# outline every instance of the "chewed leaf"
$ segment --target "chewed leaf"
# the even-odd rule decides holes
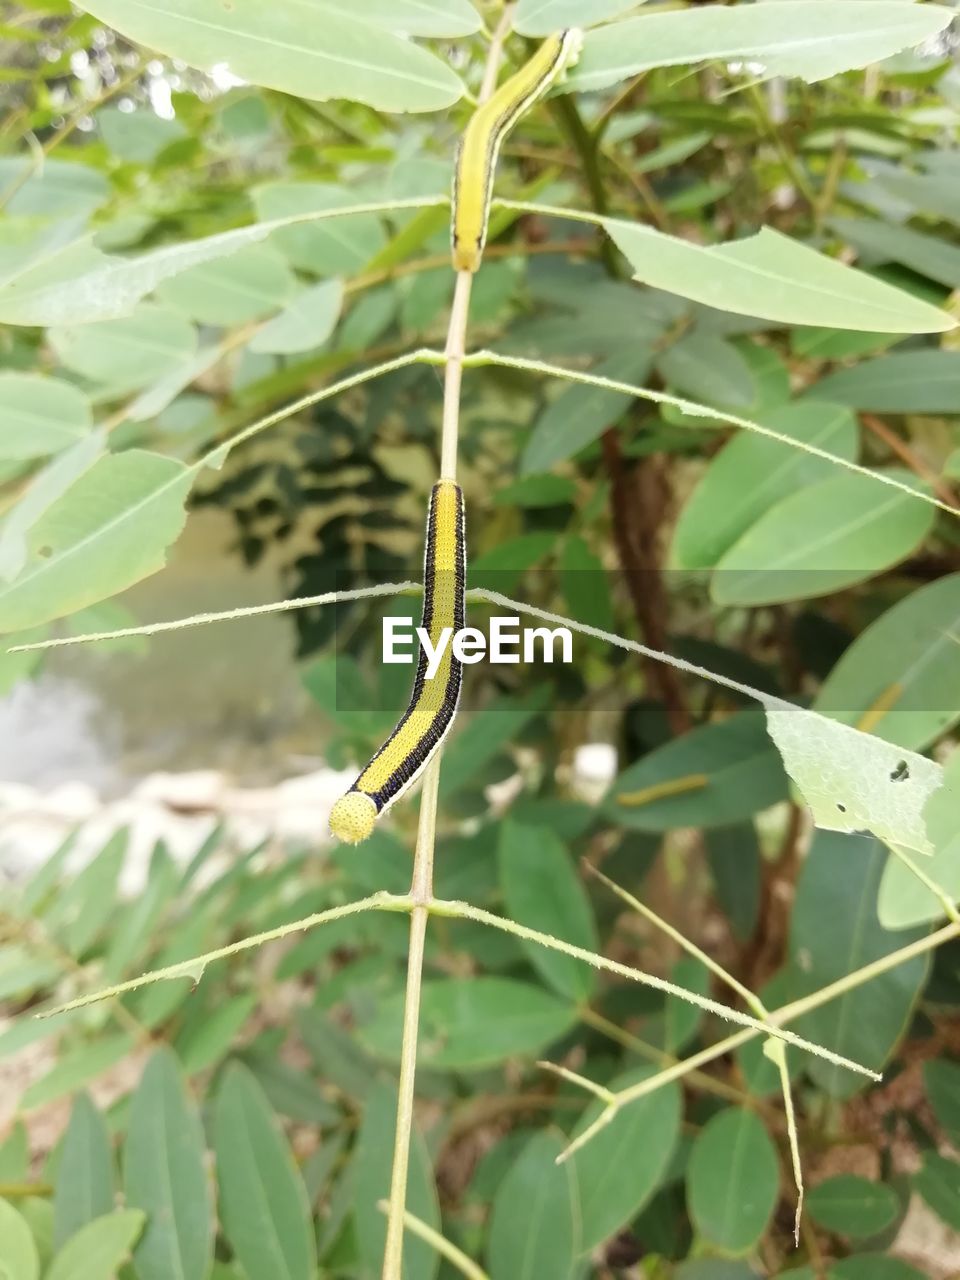
[[[924,808],[929,798],[943,783],[943,769],[933,761],[815,713],[796,708],[768,707],[766,713],[769,732],[781,754],[787,771],[812,811],[815,824],[822,829],[843,832],[870,832],[883,840],[922,854],[934,852],[926,831]]]

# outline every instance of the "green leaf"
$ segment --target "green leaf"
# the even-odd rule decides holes
[[[762,862],[756,829],[750,822],[733,826],[716,828],[705,833],[705,849],[719,902],[739,942],[746,942],[752,937],[759,916],[761,892]]]
[[[467,786],[492,759],[519,735],[544,708],[548,695],[546,686],[538,686],[521,698],[504,696],[473,714],[464,727],[462,720],[444,751],[444,767],[441,774],[440,793],[442,801],[448,799]]]
[[[59,452],[85,436],[92,427],[92,409],[87,397],[71,384],[55,378],[28,373],[0,372],[0,399],[4,407],[3,431],[0,435],[0,459],[29,459],[42,457]]]
[[[198,1073],[216,1064],[228,1051],[258,1003],[257,996],[250,994],[219,1000],[213,1010],[199,1022],[189,1025],[177,1040],[176,1047],[184,1069],[190,1075]]]
[[[508,917],[519,923],[592,951],[598,948],[597,930],[589,900],[566,847],[549,828],[521,824],[506,819],[500,826],[499,853],[500,878]],[[578,1003],[588,1000],[596,987],[597,971],[582,962],[533,943],[522,943],[531,962],[546,982],[561,994]]]
[[[718,605],[756,606],[819,597],[870,578],[906,558],[925,540],[934,523],[936,512],[931,505],[895,489],[879,496],[876,483],[864,475],[844,472],[816,482],[777,503],[756,522],[719,561],[711,580],[711,595]],[[892,468],[886,473],[910,484],[911,472]]]
[[[250,349],[258,353],[277,354],[292,354],[314,349],[323,345],[333,333],[341,312],[343,297],[343,285],[339,280],[325,281],[297,293],[282,312],[269,321],[251,340]]]
[[[881,959],[916,940],[925,930],[890,933],[880,925],[876,913],[877,893],[887,851],[877,839],[817,831],[800,874],[791,922],[790,949],[798,976],[797,997],[821,989],[869,963]],[[882,1070],[903,1034],[928,971],[929,957],[918,955],[797,1020],[794,1031],[875,1070]],[[864,1087],[864,1079],[818,1058],[808,1057],[805,1068],[819,1086],[832,1096],[845,1099]]]
[[[151,110],[141,109],[134,112],[124,111],[117,107],[107,106],[97,110],[96,121],[101,137],[108,148],[120,159],[141,165],[150,165],[167,146],[180,139],[188,136],[187,130],[176,120],[162,119]]]
[[[700,569],[713,567],[749,529],[777,503],[809,485],[834,474],[834,463],[749,431],[739,432],[710,462],[700,482],[683,507],[675,529],[671,555],[677,568]],[[855,418],[847,408],[813,401],[802,401],[758,413],[755,420],[772,429],[853,462],[857,459],[859,433]]]
[[[755,1246],[767,1228],[779,1197],[779,1170],[776,1150],[756,1112],[743,1108],[729,1107],[713,1117],[700,1132],[693,1145],[687,1175],[687,1192],[689,1211],[697,1231],[712,1243],[731,1253],[744,1255]]]
[[[675,1082],[628,1105],[584,1147],[577,1151],[571,1160],[578,1185],[582,1230],[581,1250],[588,1253],[613,1236],[641,1210],[664,1180],[680,1135],[681,1111],[681,1091]],[[614,1078],[607,1086],[615,1092],[638,1083],[654,1073],[649,1067]],[[587,1110],[573,1132],[575,1137],[597,1118],[606,1104],[597,1099]]]
[[[925,1280],[924,1274],[900,1259],[884,1255],[863,1253],[855,1255],[831,1264],[830,1280]]]
[[[912,1182],[915,1189],[940,1218],[954,1231],[960,1230],[960,1162],[932,1151],[924,1154],[922,1169],[913,1175]]]
[[[710,60],[749,59],[763,64],[764,76],[796,76],[812,83],[851,69],[860,68],[929,39],[949,24],[953,11],[938,5],[917,6],[892,0],[849,0],[825,10],[819,0],[793,0],[789,3],[770,2],[755,10],[749,6],[721,7],[715,6],[675,13],[653,13],[613,24],[587,35],[581,60],[570,76],[570,89],[579,92],[601,89],[653,67],[687,64]]]
[[[274,0],[270,7],[246,6],[227,12],[218,0],[85,0],[81,7],[131,40],[206,71],[225,64],[233,74],[253,83],[299,97],[323,101],[339,97],[366,103],[383,111],[429,111],[451,106],[463,93],[460,80],[445,63],[409,42],[356,18],[356,5],[348,15],[321,2],[307,7],[295,0]]]
[[[20,1100],[20,1109],[29,1110],[40,1107],[78,1090],[123,1060],[134,1046],[133,1037],[127,1033],[104,1034],[90,1043],[82,1043],[62,1055],[47,1074],[29,1086]]]
[[[940,332],[956,326],[950,315],[890,285],[825,256],[767,227],[748,238],[706,248],[642,225],[606,218],[603,225],[630,263],[639,282],[730,312],[749,315],[784,324],[805,324],[898,333]],[[754,22],[754,10],[740,6],[662,16],[676,19],[699,14],[737,14]],[[828,378],[817,387],[818,398],[848,402],[834,391],[834,378]],[[809,0],[789,0],[791,12]],[[777,0],[770,0],[756,14],[766,14]],[[861,2],[845,0],[844,10]]]
[[[766,731],[762,713],[751,711],[736,714],[721,722],[701,726],[655,750],[622,773],[604,807],[607,819],[634,829],[658,832],[681,826],[715,827],[741,821],[787,797],[788,786],[781,760]]]
[[[703,1258],[685,1262],[675,1272],[675,1280],[757,1280],[757,1273],[745,1263],[728,1259],[714,1258]],[[780,1280],[786,1280],[794,1275],[793,1271],[783,1274]],[[798,1272],[796,1280],[801,1280]],[[808,1280],[815,1280],[812,1275]]]
[[[234,1063],[225,1072],[214,1105],[214,1131],[220,1198],[220,1214],[225,1234],[246,1274],[275,1277],[279,1280],[313,1280],[316,1267],[316,1246],[306,1190],[285,1136],[259,1085],[246,1068]]]
[[[284,257],[269,246],[251,245],[226,258],[215,259],[190,268],[162,284],[157,292],[160,299],[173,309],[200,323],[213,326],[231,327],[257,320],[284,306],[295,292],[296,280]]]
[[[681,396],[686,395],[702,403],[732,409],[743,408],[753,404],[757,391],[751,368],[736,346],[718,335],[695,331],[683,336],[667,348],[657,360],[657,368],[670,389]]]
[[[579,1216],[576,1179],[570,1163],[559,1165],[555,1162],[566,1144],[554,1132],[541,1132],[531,1139],[504,1177],[493,1200],[487,1246],[487,1257],[490,1280],[570,1280],[579,1248],[578,1232]]]
[[[923,861],[922,872],[954,903],[960,901],[960,834],[956,821],[957,806],[960,802],[960,757],[954,752],[944,768],[942,787],[930,797],[924,811],[927,835],[933,850],[932,857]],[[891,854],[884,871],[878,901],[879,920],[886,928],[897,929],[937,920],[945,914],[942,902],[900,859]]]
[[[34,154],[0,157],[0,190],[6,191],[16,184],[20,184],[5,204],[5,212],[15,217],[30,217],[85,220],[88,215],[107,202],[111,194],[111,185],[106,176],[89,165],[45,156],[39,165]]]
[[[627,394],[593,386],[579,385],[562,390],[537,420],[520,459],[520,472],[524,475],[546,471],[557,462],[571,458],[587,445],[593,442],[622,417],[633,401]],[[593,372],[598,376],[636,384],[643,384],[652,364],[649,351],[632,349],[619,352],[599,364]]]
[[[873,219],[835,218],[830,220],[830,227],[869,258],[881,262],[898,262],[950,289],[960,287],[960,249],[941,238],[923,234],[906,227],[888,225]]]
[[[36,1245],[29,1227],[24,1219],[7,1201],[0,1199],[0,1274],[7,1280],[39,1280],[40,1264]]]
[[[334,229],[321,243],[335,250],[333,267],[324,272],[313,261],[297,262],[297,255],[287,252],[292,263],[323,274],[338,274],[356,253],[357,246],[371,224],[377,241],[359,265],[366,261],[385,239],[375,214],[339,215],[338,210],[358,205],[358,197],[335,187],[318,184],[281,184],[259,189],[254,198],[262,216],[277,192],[276,201],[284,212],[274,219],[195,240],[176,243],[126,257],[105,255],[83,239],[19,262],[17,271],[7,277],[0,288],[0,322],[21,325],[81,325],[121,318],[133,312],[139,302],[162,283],[197,265],[228,256],[274,236],[286,252],[286,235],[323,235],[325,228],[295,225],[329,218]],[[423,205],[442,204],[446,196],[423,197]]]
[[[514,29],[526,36],[547,36],[573,26],[585,27],[597,25],[634,7],[638,0],[590,0],[589,9],[585,9],[582,0],[520,0],[513,18]]]
[[[611,587],[601,559],[580,535],[572,535],[565,540],[560,552],[559,562],[560,584],[572,617],[598,628],[614,632],[616,624],[611,597]]]
[[[113,1280],[143,1228],[147,1216],[138,1210],[121,1210],[98,1218],[88,1223],[59,1250],[45,1275],[45,1280]]]
[[[918,350],[891,353],[830,374],[817,385],[817,395],[858,409],[879,413],[925,414],[960,413],[960,352],[941,350]]]
[[[150,1058],[132,1102],[124,1159],[124,1184],[127,1203],[147,1213],[147,1226],[135,1252],[135,1269],[139,1280],[205,1280],[212,1260],[214,1225],[212,1204],[205,1164],[204,1135],[197,1112],[187,1093],[176,1059],[168,1049],[159,1050]]]
[[[35,524],[80,477],[92,467],[105,450],[106,432],[101,428],[92,431],[39,470],[32,478],[16,504],[7,515],[0,529],[0,581],[9,582],[22,571],[28,556],[28,535]]]
[[[352,0],[317,0],[321,4],[339,14],[349,17],[361,16],[362,21],[401,35],[454,38],[474,34],[482,28],[481,18],[469,0],[366,0],[359,6]]]
[[[953,1146],[957,1146],[960,1139],[960,1064],[942,1059],[932,1059],[923,1064],[923,1075],[927,1097],[938,1123]]]
[[[877,1235],[891,1225],[896,1218],[900,1208],[898,1197],[891,1187],[851,1174],[841,1174],[827,1179],[810,1190],[806,1199],[806,1208],[817,1224],[827,1230],[854,1239],[862,1239]]]
[[[577,1018],[575,1006],[531,984],[509,979],[483,976],[470,979],[437,979],[424,982],[421,1007],[420,1062],[424,1067],[441,1070],[469,1071],[495,1066],[512,1057],[533,1057],[570,1030]],[[360,1028],[360,1037],[373,1053],[393,1062],[399,1057],[405,993],[399,991],[382,1003],[374,1020]]]
[[[16,631],[68,614],[121,591],[164,566],[166,548],[180,535],[185,519],[184,502],[195,472],[178,461],[139,449],[99,459],[36,523],[29,533],[29,559],[18,579],[0,589],[0,633]]]
[[[48,338],[61,363],[67,368],[109,388],[111,396],[137,390],[154,382],[196,354],[197,332],[186,319],[172,311],[146,303],[125,319],[49,329]]]
[[[927,833],[924,811],[929,798],[943,785],[943,770],[931,760],[801,708],[768,707],[767,725],[790,775],[811,810],[815,824],[822,829],[841,832],[871,832],[883,840],[923,854],[934,852]]]
[[[960,574],[953,574],[916,588],[859,633],[830,673],[816,697],[813,707],[846,724],[860,725],[869,712],[871,733],[911,750],[922,751],[960,719],[960,627]]]
[[[379,1274],[382,1266],[388,1220],[378,1207],[378,1202],[389,1197],[393,1150],[396,1128],[397,1092],[393,1084],[380,1084],[366,1097],[352,1172],[353,1184],[352,1196],[355,1231],[359,1253],[366,1266],[365,1275]],[[413,1127],[407,1205],[409,1211],[436,1230],[441,1230],[440,1212],[430,1158],[419,1130]],[[435,1280],[440,1258],[432,1247],[407,1231],[403,1243],[403,1280]]]
[[[365,267],[384,247],[386,239],[380,219],[373,213],[290,227],[276,231],[272,239],[296,267],[324,276],[353,273]],[[262,185],[253,192],[253,202],[259,218],[266,222],[307,216],[359,204],[356,192],[332,184],[311,182],[279,182]]]
[[[115,1202],[115,1181],[113,1159],[109,1134],[103,1117],[86,1092],[81,1092],[75,1100],[61,1150],[54,1190],[54,1242],[59,1249],[79,1230],[93,1220],[111,1212]]]

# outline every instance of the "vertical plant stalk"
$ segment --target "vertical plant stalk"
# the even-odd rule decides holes
[[[440,773],[443,751],[442,745],[429,764],[424,776],[410,896],[414,904],[411,911],[410,932],[394,1148],[382,1280],[403,1280],[403,1245],[406,1220],[406,1198],[414,1107],[425,938],[433,892],[434,852]],[[456,480],[462,378],[473,276],[471,272],[458,272],[445,349],[444,395],[440,453],[440,478]],[[514,4],[507,4],[491,40],[479,98],[481,104],[493,94],[504,45],[512,20]]]

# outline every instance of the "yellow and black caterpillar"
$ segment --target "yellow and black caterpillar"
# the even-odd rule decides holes
[[[424,562],[424,593],[421,625],[436,650],[445,629],[450,632],[434,677],[428,677],[428,657],[422,645],[410,704],[390,736],[360,774],[349,791],[336,802],[331,813],[330,828],[335,837],[354,845],[370,836],[377,818],[415,781],[439,747],[455,718],[461,688],[462,664],[455,655],[452,640],[464,627],[465,545],[465,518],[462,490],[451,480],[442,480],[433,486],[427,520]]]
[[[527,64],[501,86],[471,117],[458,150],[454,182],[452,235],[454,268],[458,271],[476,272],[479,268],[485,243],[498,156],[503,140],[525,112],[544,96],[563,73],[579,57],[584,34],[579,29],[571,28],[547,39]]]

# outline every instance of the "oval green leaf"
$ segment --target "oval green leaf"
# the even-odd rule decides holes
[[[212,1260],[214,1227],[212,1202],[205,1164],[204,1136],[197,1111],[187,1093],[177,1061],[170,1051],[162,1048],[151,1057],[131,1104],[129,1127],[124,1156],[124,1184],[127,1204],[147,1213],[147,1225],[135,1251],[135,1267],[139,1280],[205,1280]]]
[[[349,15],[323,3],[305,6],[295,0],[275,0],[269,5],[226,6],[217,0],[86,0],[80,7],[131,40],[206,71],[221,65],[246,81],[299,97],[324,101],[335,97],[362,102],[384,111],[431,111],[451,106],[461,95],[463,86],[453,71],[443,62],[411,43],[356,17],[356,8]]]
[[[306,1189],[283,1131],[259,1084],[247,1069],[235,1063],[226,1070],[216,1098],[213,1124],[220,1195],[220,1215],[226,1236],[246,1274],[275,1277],[279,1280],[313,1280],[317,1265],[315,1236]]]
[[[425,981],[421,1005],[420,1063],[425,1067],[454,1070],[474,1070],[497,1065],[509,1058],[534,1056],[571,1029],[577,1019],[575,1006],[529,983],[492,977]],[[375,1019],[360,1030],[361,1037],[376,1055],[393,1061],[399,1057],[404,999],[400,991],[382,1004]]]
[[[950,315],[901,290],[825,256],[767,227],[748,238],[706,248],[663,233],[651,227],[605,218],[603,226],[631,264],[637,281],[725,311],[753,316],[787,325],[804,324],[897,333],[941,332],[955,327]],[[836,394],[833,377],[818,386],[818,397],[848,404],[846,397]],[[714,9],[714,13],[739,14],[752,21],[754,16],[748,7]],[[792,0],[788,7],[772,0],[756,13],[766,13],[771,6],[795,9],[806,0]],[[846,0],[845,9],[859,0]],[[664,15],[683,18],[688,14]]]
[[[522,824],[507,820],[501,825],[499,843],[500,880],[508,916],[515,921],[591,951],[596,951],[598,944],[596,925],[588,897],[566,846],[549,828]],[[583,962],[533,943],[523,942],[523,946],[535,968],[545,980],[561,994],[576,1002],[587,1001],[596,987],[597,971]]]
[[[954,414],[960,412],[960,352],[944,350],[920,350],[883,355],[829,375],[817,385],[817,395],[857,409],[879,413],[916,414]]]
[[[387,1217],[378,1207],[379,1202],[389,1197],[396,1122],[397,1092],[394,1085],[378,1083],[366,1097],[352,1171],[354,1227],[359,1252],[371,1275],[379,1274],[383,1261],[387,1224]],[[407,1201],[408,1210],[436,1231],[441,1229],[440,1211],[431,1163],[422,1135],[415,1127],[412,1136]],[[433,1280],[439,1268],[439,1256],[431,1246],[407,1230],[403,1247],[403,1274],[406,1280]]]
[[[629,1104],[585,1146],[576,1152],[571,1161],[577,1181],[582,1227],[581,1249],[585,1254],[612,1237],[641,1210],[663,1181],[680,1135],[682,1093],[675,1082]],[[615,1078],[608,1087],[618,1092],[653,1075],[652,1069],[643,1068]],[[605,1104],[599,1100],[589,1107],[574,1131],[575,1137],[597,1119]]]
[[[162,284],[157,295],[168,306],[198,322],[210,326],[231,327],[257,320],[283,307],[295,292],[296,280],[285,258],[276,250],[264,245],[252,245],[226,258],[215,259],[191,268]]]
[[[61,451],[86,435],[93,425],[91,403],[85,394],[71,384],[56,378],[17,372],[0,373],[0,401],[4,409],[3,429],[0,433],[0,459],[29,459],[43,457]]]
[[[960,574],[951,574],[912,591],[859,634],[830,673],[816,697],[814,708],[844,723],[859,726],[869,714],[870,733],[912,750],[922,751],[960,720]]]
[[[815,598],[868,579],[906,558],[928,535],[936,517],[935,508],[900,491],[878,494],[878,486],[866,476],[845,472],[814,483],[778,503],[759,519],[720,560],[711,579],[711,595],[718,605],[754,606]],[[911,477],[905,470],[893,469],[888,473],[909,484]]]
[[[731,1107],[715,1115],[700,1132],[692,1148],[687,1175],[687,1195],[690,1214],[697,1231],[719,1248],[734,1254],[746,1255],[761,1238],[769,1223],[779,1197],[779,1168],[776,1150],[762,1122],[753,1110]]]
[[[876,838],[818,831],[802,868],[791,921],[790,950],[797,976],[796,998],[818,990],[920,938],[925,930],[887,932],[876,917],[877,892],[888,850]],[[873,1069],[881,1071],[905,1031],[928,971],[929,957],[918,955],[797,1020],[794,1029],[800,1034]],[[847,1098],[864,1087],[865,1079],[818,1058],[808,1057],[805,1068],[819,1086],[833,1097]]]
[[[185,519],[184,503],[195,472],[176,460],[138,449],[101,458],[37,521],[29,532],[27,564],[18,578],[0,589],[0,633],[18,631],[68,614],[113,595],[163,567],[166,548],[180,535]]]
[[[952,19],[952,10],[936,5],[918,6],[893,0],[849,0],[825,10],[819,0],[791,0],[790,4],[772,0],[756,11],[750,6],[711,6],[673,13],[653,13],[619,22],[588,34],[580,62],[571,75],[570,88],[576,92],[601,89],[654,67],[695,63],[710,60],[746,59],[763,64],[765,76],[797,76],[811,83],[876,61],[921,43],[945,28]]]
[[[576,1228],[579,1221],[576,1180],[570,1163],[556,1164],[565,1144],[560,1136],[552,1132],[543,1132],[531,1139],[504,1177],[493,1201],[487,1248],[489,1280],[570,1280],[579,1248]]]
[[[40,1269],[39,1255],[30,1229],[23,1217],[5,1200],[0,1199],[0,1275],[6,1280],[38,1280]]]
[[[788,797],[788,781],[779,755],[766,730],[762,712],[749,711],[736,714],[723,721],[699,727],[653,751],[621,774],[603,808],[607,819],[638,830],[660,832],[683,826],[712,827],[738,822]]]
[[[54,1243],[58,1249],[88,1223],[111,1212],[114,1207],[115,1185],[114,1166],[109,1134],[103,1117],[88,1095],[83,1091],[75,1099],[61,1151],[54,1189]]]
[[[101,1216],[88,1223],[64,1245],[55,1256],[45,1276],[45,1280],[113,1280],[124,1261],[129,1257],[131,1249],[142,1231],[147,1216],[137,1209],[128,1209]]]
[[[891,1187],[851,1174],[841,1174],[827,1179],[810,1190],[805,1198],[807,1211],[820,1227],[853,1239],[862,1239],[877,1235],[891,1225],[899,1213],[899,1199]]]
[[[685,503],[677,523],[672,544],[672,558],[677,567],[687,569],[711,569],[750,528],[776,504],[805,486],[834,474],[834,466],[829,461],[749,431],[739,432],[710,462],[697,488]],[[809,400],[758,412],[755,419],[762,425],[850,461],[857,460],[859,430],[851,411],[844,407]]]

